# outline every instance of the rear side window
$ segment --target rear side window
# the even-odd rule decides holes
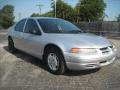
[[[22,20],[16,24],[15,29],[15,31],[23,32],[24,24],[25,26],[26,19],[24,19]]]

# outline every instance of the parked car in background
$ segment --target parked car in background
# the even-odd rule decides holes
[[[57,18],[41,17],[29,17],[31,18],[26,18],[21,20],[13,26],[12,26],[8,32],[8,43],[9,51],[13,53],[17,49],[23,51],[32,55],[46,62],[47,68],[48,66],[49,71],[55,74],[62,74],[64,73],[66,69],[75,70],[79,70],[92,69],[99,68],[103,66],[109,65],[109,64],[113,63],[116,57],[116,49],[112,42],[105,38],[91,34],[87,33],[85,33],[77,27],[71,23],[62,19]]]

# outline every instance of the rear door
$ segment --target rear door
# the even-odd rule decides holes
[[[15,31],[14,29],[13,35],[14,39],[13,37],[15,47],[21,50],[23,47],[23,41],[22,43],[23,35],[23,31],[26,21],[26,19],[24,19],[20,21],[15,25]]]

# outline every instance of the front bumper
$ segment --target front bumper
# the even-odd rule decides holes
[[[91,69],[100,68],[100,67],[108,65],[114,62],[116,58],[116,52],[114,52],[104,55],[95,55],[81,56],[70,54],[66,53],[68,54],[65,54],[65,57],[67,68],[71,70],[82,70]]]

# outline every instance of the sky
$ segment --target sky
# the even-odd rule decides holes
[[[15,21],[19,21],[18,20],[23,18],[28,17],[33,13],[39,13],[39,9],[37,5],[38,3],[39,5],[39,3],[43,5],[42,8],[41,14],[42,13],[44,13],[50,10],[52,10],[51,5],[51,0],[0,0],[0,9],[4,6],[8,4],[13,5],[15,8],[14,14],[15,16]],[[104,0],[104,1],[107,5],[106,9],[105,10],[105,14],[109,17],[105,17],[106,22],[107,21],[111,21],[116,20],[116,18],[120,13],[120,0]],[[71,7],[74,7],[78,1],[79,0],[64,0],[65,2],[71,5],[73,6]]]

